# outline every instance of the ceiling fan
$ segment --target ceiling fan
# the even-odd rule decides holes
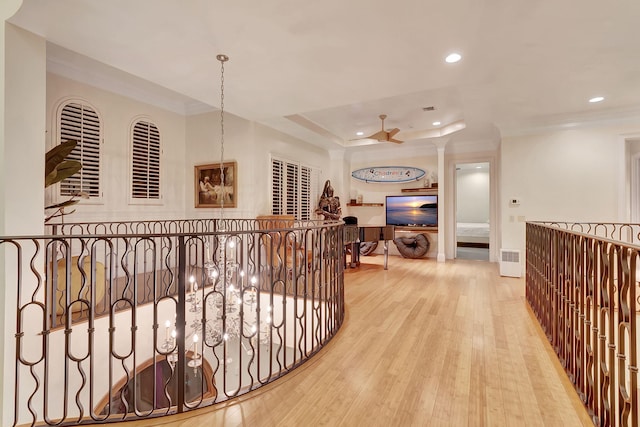
[[[393,138],[401,129],[395,128],[389,131],[385,131],[384,124],[384,120],[388,117],[384,114],[379,116],[382,122],[382,127],[381,131],[379,131],[367,137],[360,139],[373,139],[377,140],[381,142],[387,142],[400,143],[404,142],[404,141]]]

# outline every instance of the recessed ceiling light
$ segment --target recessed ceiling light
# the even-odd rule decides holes
[[[476,166],[476,169],[482,169],[482,166]]]
[[[604,97],[600,96],[599,96],[589,99],[590,104],[591,103],[595,103],[600,102],[604,100]]]
[[[440,121],[436,121],[431,124],[434,126],[438,126],[442,123]]]
[[[365,132],[359,131],[355,134],[358,136],[361,136],[365,134],[363,133]]]
[[[446,62],[449,63],[454,63],[460,61],[461,59],[462,58],[460,54],[456,53],[450,53],[445,59]]]

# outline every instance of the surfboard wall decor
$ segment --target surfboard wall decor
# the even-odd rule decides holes
[[[352,177],[356,179],[370,183],[397,183],[415,181],[420,179],[425,175],[425,171],[419,168],[414,167],[392,166],[381,166],[379,167],[372,167],[359,169],[352,172]]]

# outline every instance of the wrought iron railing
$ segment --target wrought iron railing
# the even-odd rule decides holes
[[[638,411],[640,396],[638,385],[638,360],[640,341],[638,326],[640,314],[640,254],[639,237],[640,225],[607,223],[526,223],[526,298],[548,337],[566,372],[597,426],[639,426],[640,422]]]
[[[270,220],[187,220],[68,224],[51,226],[47,236],[0,238],[0,251],[4,256],[4,286],[15,289],[15,331],[7,331],[16,341],[3,343],[15,347],[15,368],[12,378],[3,378],[14,383],[14,425],[61,425],[89,424],[163,416],[215,404],[254,390],[286,374],[315,354],[336,334],[344,319],[343,261],[344,262],[343,222]]]

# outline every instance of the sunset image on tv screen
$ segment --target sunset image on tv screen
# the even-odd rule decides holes
[[[419,195],[415,196],[386,196],[386,221],[387,225],[405,226],[437,226],[437,212],[438,208],[436,195]]]

